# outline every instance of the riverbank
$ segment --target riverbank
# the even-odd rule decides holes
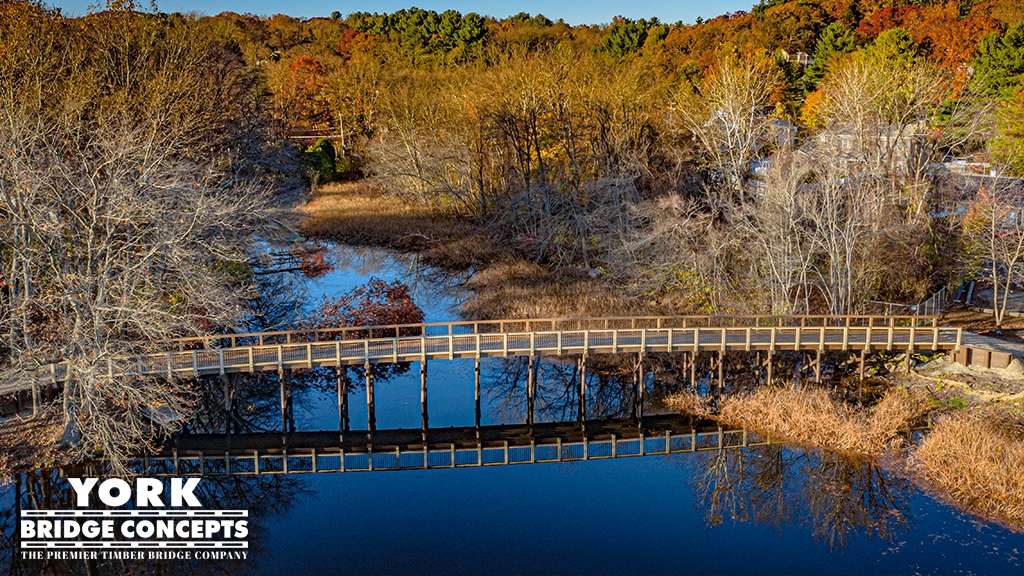
[[[748,393],[724,397],[713,409],[707,399],[686,391],[668,398],[667,406],[696,413],[726,425],[746,427],[784,441],[883,462],[892,472],[907,476],[924,489],[978,517],[1024,532],[1024,488],[1019,481],[1024,475],[1024,395],[1018,390],[1024,386],[1024,375],[958,366],[938,357],[908,374],[892,375],[890,387],[874,403],[854,404],[823,388],[761,387]],[[932,425],[927,433],[916,438],[910,430],[930,418]]]
[[[467,285],[474,294],[463,306],[462,314],[465,319],[617,315],[633,313],[655,314],[661,312],[627,297],[605,280],[591,277],[589,271],[564,269],[554,272],[547,267],[522,257],[516,250],[495,241],[485,225],[468,219],[438,214],[428,206],[382,194],[364,182],[337,182],[323,185],[299,211],[305,217],[300,226],[301,233],[313,239],[334,241],[349,245],[379,247],[406,252],[417,252],[428,265],[449,269],[474,271]]]
[[[0,446],[5,447],[0,454],[0,479],[10,479],[13,474],[37,468],[61,466],[72,463],[70,453],[57,447],[64,428],[63,419],[57,414],[57,410],[51,409],[42,412],[37,418],[23,418],[17,415],[11,416],[0,423]]]

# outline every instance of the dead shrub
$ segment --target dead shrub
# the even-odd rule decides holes
[[[1003,409],[990,408],[976,411],[960,411],[944,415],[913,453],[910,462],[912,471],[967,510],[983,516],[1004,521],[1019,529],[1024,528],[1024,447],[1024,418]]]

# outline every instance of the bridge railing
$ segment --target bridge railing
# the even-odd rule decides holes
[[[937,326],[938,316],[824,315],[688,315],[684,316],[643,316],[525,319],[512,319],[426,323],[243,333],[169,339],[159,343],[161,348],[183,351],[194,349],[214,349],[341,340],[356,340],[380,338],[398,338],[410,336],[447,336],[471,334],[520,333],[589,330],[744,327],[756,328],[785,327],[915,327]]]
[[[427,335],[355,340],[328,340],[214,349],[198,349],[145,354],[112,364],[110,374],[153,376],[195,376],[284,369],[307,369],[319,366],[336,366],[489,356],[640,353],[661,352],[687,352],[849,350],[958,350],[961,344],[962,329],[936,326],[860,326],[653,328]],[[66,376],[66,367],[53,364],[52,379],[58,381]]]

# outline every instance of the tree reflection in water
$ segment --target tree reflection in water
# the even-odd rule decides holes
[[[697,455],[696,472],[691,478],[697,501],[705,512],[705,520],[711,527],[730,519],[736,522],[752,521],[780,528],[784,526],[803,526],[809,528],[814,539],[827,545],[829,549],[844,548],[858,535],[892,541],[898,534],[911,528],[909,504],[914,492],[910,481],[898,476],[885,474],[876,462],[835,452],[797,449],[776,445],[750,448],[745,450],[709,452]]]
[[[171,573],[200,575],[213,574],[244,574],[257,572],[258,560],[253,554],[261,550],[269,550],[265,521],[282,514],[310,493],[298,478],[281,475],[259,476],[208,476],[203,478],[195,492],[196,497],[206,508],[224,510],[249,510],[248,527],[249,558],[243,561],[177,560],[139,562],[135,560],[20,560],[17,517],[20,510],[69,510],[73,508],[74,493],[65,477],[94,477],[102,474],[95,466],[86,465],[76,469],[69,469],[61,473],[55,470],[40,470],[19,475],[6,488],[7,492],[0,500],[0,573],[14,575],[44,574],[135,575]],[[102,504],[94,501],[89,509],[102,509]],[[169,491],[169,479],[165,479],[164,494]]]
[[[588,419],[620,418],[632,415],[640,398],[635,378],[635,361],[632,357],[613,358],[590,357],[586,370],[586,415]],[[534,403],[535,419],[539,422],[562,422],[575,420],[579,414],[581,366],[577,361],[559,361],[547,358],[538,358],[535,367],[536,388]],[[493,415],[496,420],[503,423],[523,422],[527,408],[527,387],[529,360],[526,356],[496,360],[483,385],[488,395],[495,401]]]

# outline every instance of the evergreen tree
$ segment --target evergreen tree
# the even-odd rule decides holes
[[[803,80],[806,92],[812,92],[823,79],[830,61],[837,56],[852,52],[855,47],[855,38],[852,30],[841,22],[832,23],[823,30],[815,46],[813,55],[814,64],[806,68]]]
[[[974,61],[974,73],[983,91],[990,96],[1004,99],[1013,95],[1020,87],[1024,78],[1024,23],[1011,28],[1003,35],[993,33],[982,39],[977,56]]]

